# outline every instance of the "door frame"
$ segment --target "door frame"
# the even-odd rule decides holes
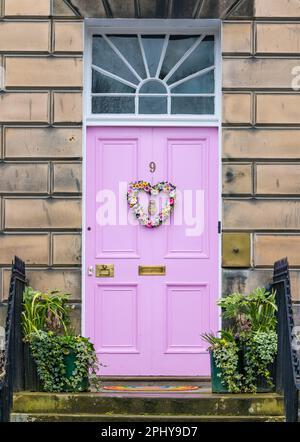
[[[84,19],[84,46],[83,65],[84,79],[82,111],[83,115],[82,134],[82,248],[81,291],[82,295],[81,304],[81,333],[85,337],[86,325],[86,288],[87,268],[88,264],[86,258],[86,231],[87,227],[86,218],[86,186],[87,166],[86,151],[87,145],[86,136],[88,127],[126,126],[131,127],[140,126],[163,127],[214,127],[218,129],[218,153],[219,157],[218,166],[218,220],[222,222],[222,55],[221,51],[222,43],[222,21],[217,19],[114,19]],[[91,44],[93,32],[101,30],[107,32],[122,33],[130,33],[142,30],[144,34],[150,33],[175,34],[198,34],[202,31],[215,35],[215,115],[211,117],[192,116],[182,117],[171,117],[167,115],[163,117],[136,115],[129,117],[111,116],[107,118],[91,117],[89,111],[91,76]],[[221,230],[218,235],[218,275],[219,299],[222,295],[222,263]],[[221,319],[219,314],[218,322],[221,329]]]

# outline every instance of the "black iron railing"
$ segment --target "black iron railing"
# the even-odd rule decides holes
[[[10,413],[13,403],[13,392],[24,390],[24,360],[23,353],[24,353],[22,337],[21,321],[23,294],[26,284],[25,265],[23,261],[15,257],[12,268],[8,301],[8,306],[5,333],[5,354],[4,371],[0,380],[0,422],[8,422],[10,418]]]
[[[276,391],[284,395],[285,413],[287,422],[298,422],[299,391],[300,389],[300,364],[296,348],[294,348],[294,323],[290,281],[288,260],[284,259],[274,263],[273,287],[276,291],[276,297],[278,309],[277,315],[278,323],[278,351],[276,365]]]

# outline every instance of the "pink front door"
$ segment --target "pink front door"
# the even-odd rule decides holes
[[[216,302],[219,293],[218,232],[218,132],[215,128],[148,128],[94,127],[87,130],[86,236],[85,335],[90,337],[94,343],[100,360],[104,365],[101,370],[101,375],[188,376],[204,376],[210,374],[209,357],[200,334],[218,330],[218,313]],[[169,181],[177,187],[177,203],[169,222],[155,229],[149,229],[137,223],[128,207],[126,194],[128,183],[137,180],[149,181],[153,185],[162,181]],[[95,270],[97,264],[114,264],[114,277],[96,277]],[[165,266],[165,275],[139,275],[139,266]],[[141,199],[147,212],[149,195],[141,194]]]

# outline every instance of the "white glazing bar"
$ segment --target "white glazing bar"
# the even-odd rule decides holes
[[[215,97],[215,94],[207,94],[203,93],[195,94],[187,94],[181,93],[177,94],[172,92],[171,97],[206,97],[210,98],[211,97]]]
[[[113,50],[122,60],[126,65],[130,71],[134,74],[139,81],[142,81],[142,79],[140,76],[133,67],[126,59],[116,46],[115,46],[113,42],[111,42],[109,38],[104,34],[102,34],[102,35],[105,40]]]
[[[204,69],[188,76],[168,86],[172,89],[177,86],[178,86],[183,83],[197,77],[202,76],[214,70],[215,68],[215,66],[211,66],[209,67]]]
[[[166,35],[165,38],[161,54],[159,62],[157,69],[155,78],[157,78],[158,79],[160,74],[163,63],[163,62],[165,58],[166,53],[169,41],[169,35]]]
[[[116,97],[134,97],[135,95],[134,91],[133,93],[92,93],[92,96],[95,97],[107,96]]]
[[[169,91],[169,87],[163,80],[159,79],[152,79],[147,78],[143,80],[142,80],[140,84],[139,84],[137,89],[137,93],[139,93],[140,90],[144,84],[149,83],[149,81],[156,81],[154,80],[158,81],[156,82],[162,84],[167,91]],[[163,95],[163,93],[160,94]]]
[[[196,117],[197,121],[199,117],[204,118],[208,118],[211,120],[217,118],[212,114],[204,114],[198,113],[196,114],[182,113],[170,114],[173,116],[186,116],[185,119],[186,117],[188,121],[194,121],[190,119]],[[107,119],[112,116],[117,114],[112,113],[95,113],[90,116],[90,119],[93,119],[97,117],[97,115],[100,115]],[[167,115],[167,112],[164,113],[160,114],[146,114],[139,113],[139,116],[142,116],[148,119],[149,122],[153,121],[152,120],[153,116],[162,115]],[[117,115],[121,120],[123,116],[133,117],[136,115],[135,112],[129,113],[123,112],[125,113],[118,113]],[[162,125],[164,125],[163,123],[162,121]],[[194,124],[193,122],[192,127]],[[108,126],[110,125],[109,123]]]
[[[171,96],[169,93],[167,101],[167,111],[168,115],[171,115],[171,105],[172,103]]]
[[[108,96],[115,97],[134,97],[135,95],[139,97],[168,97],[171,95],[167,94],[143,93],[138,94],[130,93],[91,93],[92,97],[101,97],[105,96],[110,97]],[[171,96],[175,97],[181,97],[179,96],[186,97],[213,97],[216,95],[212,93],[181,93],[175,94],[177,93],[172,93]]]
[[[150,74],[149,70],[146,56],[143,45],[141,35],[138,35],[138,40],[139,42],[142,55],[145,68],[146,72],[147,78],[150,78]]]
[[[95,65],[92,65],[92,69],[93,69],[98,72],[113,79],[118,81],[131,87],[134,88],[135,91],[137,87],[137,85],[114,74],[99,67]]]
[[[191,47],[182,57],[169,72],[164,79],[167,82],[169,78],[173,77],[172,76],[175,72],[189,56],[200,44],[206,36],[206,34],[202,34]]]

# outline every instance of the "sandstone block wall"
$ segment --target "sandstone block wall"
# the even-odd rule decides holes
[[[255,0],[255,20],[247,22],[224,22],[223,27],[223,212],[223,243],[226,253],[223,257],[223,294],[229,293],[234,290],[247,291],[258,285],[264,284],[271,280],[273,262],[280,257],[288,256],[292,267],[293,295],[295,300],[300,300],[299,272],[300,266],[300,173],[300,92],[293,89],[295,77],[300,74],[300,2],[296,0]],[[245,260],[244,245],[245,234],[250,242],[247,264]],[[231,248],[226,247],[232,238],[232,233],[236,233]]]
[[[82,18],[61,0],[0,0],[0,254],[0,324],[4,319],[11,261],[15,252],[26,261],[31,286],[42,289],[59,288],[71,293],[74,307],[74,320],[79,328],[81,293],[81,167],[82,151],[83,25]],[[231,20],[223,22],[223,128],[222,139],[223,183],[223,294],[238,290],[246,292],[259,285],[267,284],[271,279],[273,261],[288,254],[292,268],[293,294],[295,300],[300,300],[300,136],[300,92],[294,90],[292,82],[300,71],[300,0],[256,0],[254,20]]]
[[[38,289],[58,288],[72,293],[73,319],[79,329],[81,290],[81,220],[82,98],[83,81],[82,77],[83,27],[82,18],[61,0],[0,0],[0,51],[1,81],[0,104],[0,299],[2,307],[0,311],[0,322],[3,322],[9,283],[11,261],[15,252],[26,261],[30,284]]]

